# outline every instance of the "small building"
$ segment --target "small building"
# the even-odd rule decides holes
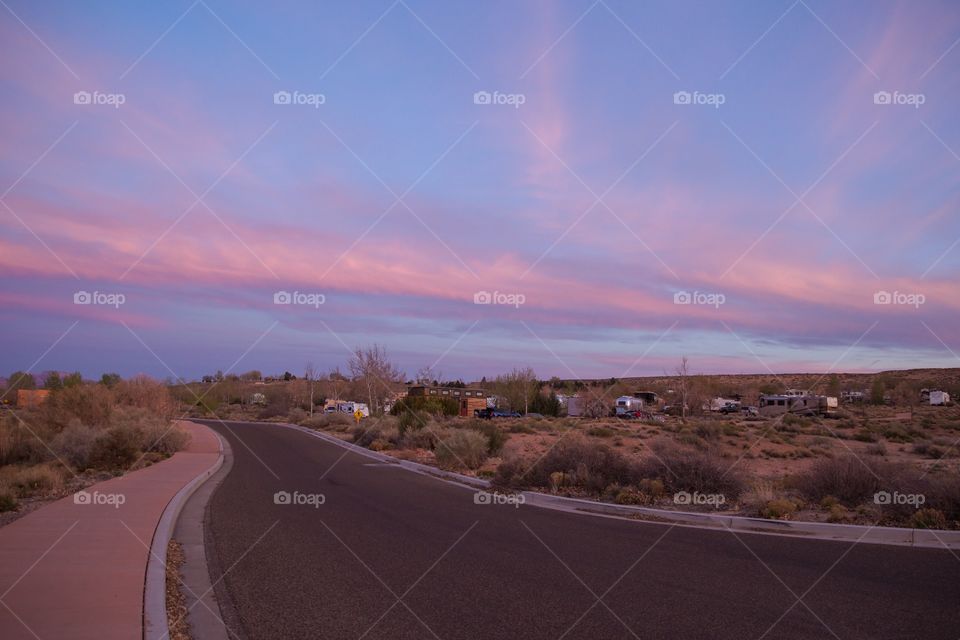
[[[44,403],[50,393],[50,390],[44,389],[33,390],[17,389],[16,404],[18,408],[34,408],[39,406]]]
[[[947,392],[939,390],[930,390],[929,395],[929,404],[932,406],[942,406],[950,403],[950,397]]]
[[[567,415],[571,417],[578,417],[582,415],[583,411],[583,404],[582,399],[578,396],[567,396],[566,403]]]
[[[459,407],[459,413],[461,417],[473,416],[475,410],[488,408],[488,404],[485,390],[478,388],[445,387],[422,385],[416,385],[408,389],[408,397],[427,397],[448,398],[457,402]]]
[[[633,393],[633,397],[642,400],[645,407],[652,407],[657,406],[660,402],[660,398],[657,393],[650,391],[641,391]]]

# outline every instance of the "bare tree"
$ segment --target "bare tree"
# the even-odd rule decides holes
[[[328,375],[328,379],[330,383],[330,388],[335,402],[340,402],[344,388],[347,382],[347,380],[340,370],[339,366],[337,366],[332,369]]]
[[[316,370],[312,362],[308,362],[305,366],[304,377],[309,387],[309,412],[310,416],[313,416],[314,410],[314,391],[316,374]]]
[[[676,369],[675,372],[678,378],[678,384],[681,406],[681,419],[685,422],[686,418],[689,381],[689,372],[688,359],[686,356],[682,356],[681,362]]]
[[[420,385],[429,386],[435,381],[439,382],[442,378],[442,372],[436,371],[431,366],[423,366],[417,372],[415,378],[415,382]]]
[[[498,376],[495,382],[495,393],[506,400],[511,410],[516,411],[523,407],[524,413],[528,412],[530,402],[533,396],[538,390],[536,375],[532,368],[527,367],[521,369],[515,368],[510,373]]]
[[[589,387],[580,393],[581,400],[581,416],[588,418],[604,418],[611,414],[611,403],[608,397],[608,392],[601,387]]]
[[[402,383],[405,375],[389,360],[384,346],[374,344],[365,348],[357,347],[349,362],[349,367],[353,378],[365,389],[369,404],[370,411],[376,414],[380,413],[381,408],[393,392],[393,385]]]

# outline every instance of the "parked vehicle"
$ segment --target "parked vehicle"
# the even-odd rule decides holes
[[[518,418],[522,416],[517,412],[513,412],[489,407],[484,409],[474,409],[474,417],[483,419],[502,418]]]
[[[722,414],[732,414],[741,412],[741,404],[734,402],[728,402],[718,410]]]

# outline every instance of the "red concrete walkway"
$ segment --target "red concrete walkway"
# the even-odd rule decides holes
[[[156,465],[87,488],[90,504],[77,504],[73,496],[56,501],[0,529],[0,637],[4,640],[108,639],[136,640],[142,637],[144,585],[150,545],[158,522],[169,501],[180,489],[216,463],[220,444],[214,433],[202,425],[184,422],[183,426],[193,435],[188,449]]]

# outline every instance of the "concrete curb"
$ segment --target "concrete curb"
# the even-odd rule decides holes
[[[223,443],[219,435],[215,434],[219,445],[219,454],[214,464],[187,484],[168,502],[157,525],[152,539],[146,575],[144,594],[143,639],[148,640],[160,640],[169,638],[169,633],[166,606],[166,568],[167,547],[182,509],[192,494],[222,466],[224,460]]]
[[[684,512],[628,505],[620,505],[589,500],[559,496],[530,491],[522,491],[526,505],[585,514],[705,529],[725,530],[738,533],[785,536],[816,540],[841,541],[925,548],[960,549],[960,531],[932,530],[776,520],[705,513]],[[411,461],[405,461],[346,442],[328,434],[301,426],[285,423],[247,422],[249,424],[272,424],[300,431],[385,464],[392,464],[413,472],[476,489],[488,489],[492,485],[489,481],[439,469]]]

